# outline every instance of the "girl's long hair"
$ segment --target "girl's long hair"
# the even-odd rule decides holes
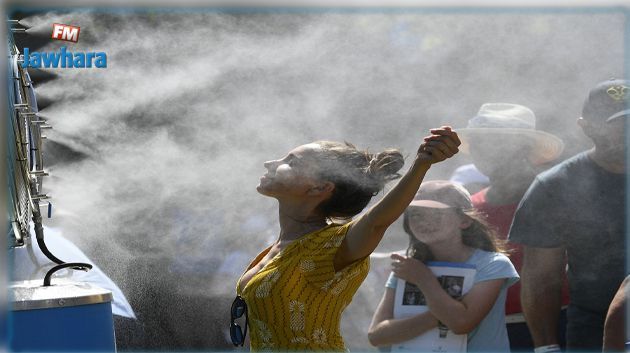
[[[470,247],[475,248],[490,252],[494,252],[507,253],[506,242],[498,238],[496,229],[487,222],[485,214],[473,209],[463,210],[457,208],[457,213],[463,217],[467,217],[471,222],[470,226],[462,230],[462,243]],[[403,221],[403,227],[409,238],[409,245],[406,252],[407,256],[412,257],[424,262],[433,261],[434,257],[429,248],[426,244],[416,239],[409,225],[409,212],[405,210]]]

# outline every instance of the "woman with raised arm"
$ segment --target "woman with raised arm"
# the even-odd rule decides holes
[[[369,256],[379,243],[386,229],[400,216],[414,196],[431,165],[451,157],[458,152],[459,137],[447,126],[431,130],[431,135],[425,138],[418,151],[410,168],[386,195],[361,216],[350,220],[364,209],[374,195],[381,191],[386,183],[401,176],[396,172],[403,166],[403,157],[398,150],[388,150],[374,155],[358,150],[350,144],[320,141],[300,146],[292,150],[282,159],[267,162],[263,165],[269,171],[262,177],[257,192],[278,200],[280,230],[279,239],[254,259],[237,282],[237,296],[231,308],[232,320],[230,330],[232,341],[236,346],[244,343],[246,331],[235,320],[245,315],[251,334],[251,350],[303,351],[308,350],[343,351],[345,347],[340,332],[341,314],[366,276],[369,268]],[[337,224],[338,219],[351,221]]]

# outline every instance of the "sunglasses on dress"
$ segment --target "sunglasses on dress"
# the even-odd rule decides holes
[[[245,301],[242,297],[237,295],[232,304],[231,309],[231,314],[230,335],[232,343],[236,346],[243,346],[245,341],[245,337],[247,332],[248,321],[247,312],[247,305]],[[241,327],[235,320],[240,318],[245,314],[245,326],[244,331]]]

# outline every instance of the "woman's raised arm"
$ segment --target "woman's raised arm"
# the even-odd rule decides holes
[[[410,168],[390,191],[364,214],[356,220],[349,230],[335,257],[335,270],[339,271],[351,263],[372,253],[382,238],[386,230],[404,211],[415,195],[426,173],[432,164],[448,159],[458,152],[458,147],[461,143],[456,132],[446,125],[438,129],[430,129],[431,135],[425,138],[418,151]]]

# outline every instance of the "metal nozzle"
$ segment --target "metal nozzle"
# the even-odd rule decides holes
[[[30,171],[29,174],[36,176],[47,176],[49,175],[46,171],[42,170],[37,170],[33,171]]]

